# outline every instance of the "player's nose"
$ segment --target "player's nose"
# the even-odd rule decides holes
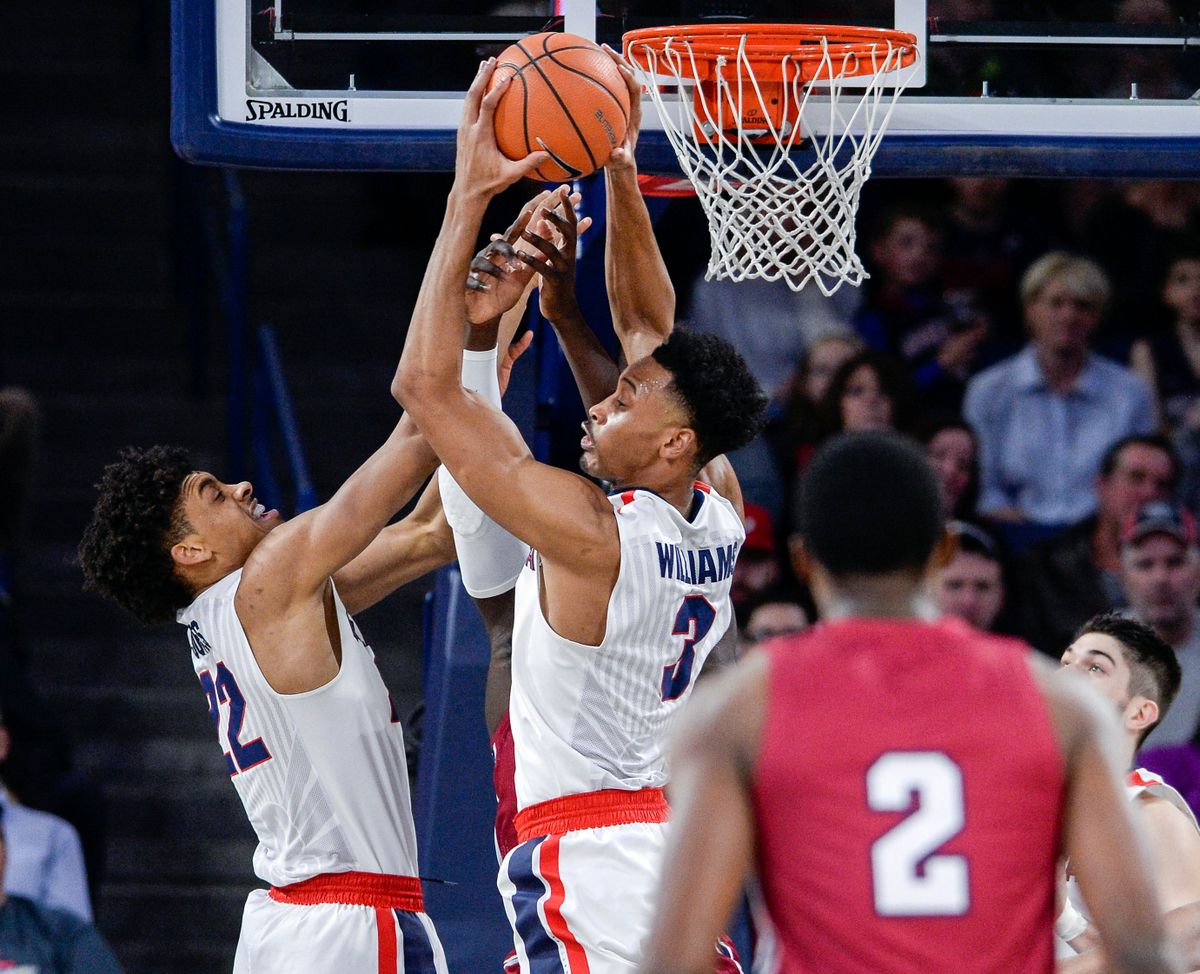
[[[235,485],[233,489],[233,494],[236,499],[240,501],[247,499],[253,495],[253,485],[248,481],[242,481]]]

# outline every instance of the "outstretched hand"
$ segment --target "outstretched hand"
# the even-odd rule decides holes
[[[528,350],[532,343],[534,335],[532,330],[528,330],[506,349],[498,364],[498,384],[502,395],[506,392],[511,376],[512,369],[518,359]]]
[[[641,88],[628,61],[617,51],[604,44],[603,49],[614,61],[626,85],[630,106],[625,138],[612,152],[605,168],[611,171],[636,170],[635,151],[642,117],[641,96]]]
[[[549,321],[556,322],[579,313],[575,290],[577,238],[591,226],[592,217],[577,218],[574,206],[579,202],[580,194],[571,194],[567,185],[552,192],[542,205],[533,223],[522,231],[521,239],[537,250],[538,254],[521,250],[517,255],[522,262],[540,275],[540,311]]]
[[[516,245],[536,212],[551,195],[551,191],[543,191],[526,203],[511,226],[501,235],[494,235],[491,241],[472,260],[465,286],[465,296],[468,322],[473,325],[482,325],[497,320],[520,300],[534,272],[531,268],[518,259]]]
[[[458,132],[455,172],[455,189],[468,194],[490,198],[530,173],[549,158],[548,153],[538,150],[520,160],[510,160],[500,151],[495,138],[494,119],[497,106],[512,79],[507,76],[488,91],[488,85],[496,69],[495,57],[482,61],[465,99],[463,113]]]

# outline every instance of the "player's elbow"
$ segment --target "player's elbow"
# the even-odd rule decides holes
[[[391,383],[391,395],[405,410],[415,414],[420,412],[422,402],[429,398],[429,373],[402,358]]]

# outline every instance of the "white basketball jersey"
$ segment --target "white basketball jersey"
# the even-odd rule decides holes
[[[1195,827],[1200,830],[1195,815],[1178,791],[1166,783],[1158,774],[1139,768],[1129,772],[1126,776],[1125,784],[1127,797],[1134,802],[1143,792],[1166,800],[1183,812]],[[1084,901],[1074,877],[1070,876],[1068,880],[1068,896],[1073,906],[1090,920],[1091,916]]]
[[[254,856],[254,873],[271,885],[284,886],[321,874],[352,871],[417,876],[416,838],[411,810],[403,734],[372,652],[334,590],[342,656],[338,676],[314,691],[284,695],[273,690],[262,675],[236,613],[233,601],[242,575],[239,569],[202,593],[176,617],[186,627],[196,674],[200,679],[232,779],[260,842]]]
[[[632,489],[610,494],[619,531],[621,567],[608,604],[605,636],[600,646],[586,646],[563,638],[553,631],[542,614],[539,594],[540,558],[532,550],[516,586],[510,712],[515,748],[518,809],[561,796],[600,790],[661,787],[666,783],[665,740],[670,720],[690,692],[707,655],[727,630],[732,616],[729,594],[735,559],[746,534],[732,505],[705,485],[696,484],[690,519],[650,490]]]

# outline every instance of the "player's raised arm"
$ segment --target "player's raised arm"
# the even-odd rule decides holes
[[[1180,970],[1166,941],[1159,900],[1147,868],[1146,847],[1123,790],[1120,751],[1114,721],[1086,687],[1038,673],[1066,761],[1067,787],[1063,817],[1063,848],[1090,909],[1112,969],[1123,974],[1164,974]]]
[[[537,152],[520,163],[505,159],[496,147],[492,120],[503,86],[483,95],[495,62],[485,62],[468,93],[459,133],[455,183],[448,200],[446,216],[422,284],[392,392],[412,414],[455,479],[491,518],[509,531],[538,548],[546,557],[575,563],[582,569],[616,561],[616,535],[610,503],[599,489],[573,474],[536,463],[512,421],[461,385],[461,327],[467,316],[463,287],[486,206],[494,194],[532,170],[545,155]]]
[[[635,151],[641,119],[641,90],[628,64],[615,51],[609,50],[629,91],[630,115],[624,142],[614,150],[605,168],[607,199],[607,236],[605,258],[606,281],[614,326],[628,362],[633,362],[647,355],[669,336],[674,324],[675,293],[655,237],[652,223],[638,184]]]

